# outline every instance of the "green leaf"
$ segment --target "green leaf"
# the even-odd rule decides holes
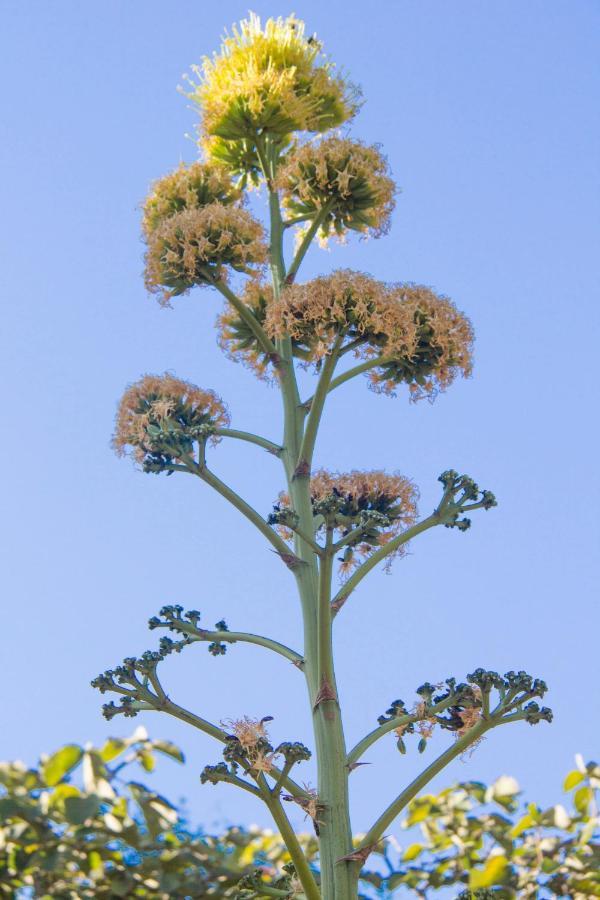
[[[424,849],[424,845],[417,843],[413,843],[408,847],[404,853],[403,858],[406,861],[411,861],[417,858]]]
[[[535,822],[531,815],[525,814],[515,825],[510,832],[510,836],[513,838],[520,836],[524,831],[533,826]]]
[[[47,759],[41,766],[41,771],[46,784],[51,787],[56,785],[71,771],[80,763],[83,753],[81,746],[70,744],[63,747]]]
[[[104,869],[103,864],[102,858],[99,852],[94,850],[88,854],[88,864],[90,872],[96,873],[102,875]]]
[[[99,752],[102,761],[106,763],[111,761],[121,754],[128,746],[127,742],[118,738],[109,738]]]
[[[153,740],[152,745],[153,749],[179,762],[184,763],[185,759],[184,755],[180,748],[170,741],[164,740]]]
[[[583,773],[576,769],[569,772],[565,779],[563,784],[563,788],[566,792],[571,790],[583,781],[585,777]]]
[[[148,772],[152,772],[155,768],[156,762],[153,754],[147,751],[139,751],[138,757],[144,770]]]
[[[69,823],[73,825],[81,825],[87,820],[96,816],[100,809],[100,801],[98,797],[91,795],[92,796],[76,797],[74,796],[65,798],[64,804],[65,812],[65,816]]]
[[[486,888],[501,883],[507,868],[507,859],[503,856],[494,856],[489,859],[483,870],[473,870],[470,875],[469,882],[469,888],[473,890],[481,888]]]
[[[589,806],[593,798],[593,792],[591,788],[587,786],[585,786],[578,789],[575,794],[573,802],[576,810],[582,814],[586,814]]]

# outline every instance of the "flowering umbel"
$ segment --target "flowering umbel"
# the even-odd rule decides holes
[[[228,268],[251,275],[257,273],[267,257],[263,227],[247,210],[213,203],[205,207],[187,208],[165,219],[149,236],[146,258],[146,285],[150,293],[156,293],[161,305],[168,305],[172,297],[188,292],[193,286],[207,286],[228,278]]]
[[[209,435],[215,441],[214,428],[229,426],[229,415],[222,401],[213,391],[201,389],[168,373],[163,375],[146,375],[126,389],[119,405],[112,444],[119,455],[129,453],[148,471],[160,471],[171,463],[192,452],[194,441],[205,440]]]
[[[305,36],[304,24],[293,16],[267,20],[263,27],[259,17],[251,13],[249,17],[233,28],[232,34],[224,38],[220,52],[211,58],[205,57],[201,66],[192,68],[199,81],[192,84],[188,97],[199,106],[201,114],[201,135],[208,137],[215,136],[226,141],[253,140],[264,132],[283,139],[294,131],[322,132],[339,125],[351,118],[356,109],[355,92],[341,76],[334,74],[332,65],[322,58],[321,45],[316,39]]]
[[[330,352],[337,338],[344,338],[340,350],[350,349],[356,358],[372,362],[366,370],[374,389],[392,395],[399,384],[408,383],[413,400],[423,396],[434,396],[436,391],[446,389],[459,373],[466,377],[471,373],[473,334],[470,322],[448,298],[437,295],[429,288],[417,285],[387,285],[359,272],[339,270],[328,276],[319,277],[305,284],[286,287],[278,299],[265,306],[265,328],[272,337],[290,336],[304,352],[304,358],[316,362]]]
[[[225,206],[241,202],[241,193],[233,184],[231,176],[224,166],[211,163],[194,162],[190,165],[181,164],[172,172],[156,181],[144,203],[143,210],[142,230],[147,239],[167,218],[186,209],[199,209],[215,202]]]
[[[361,560],[416,522],[418,491],[415,485],[403,475],[386,473],[381,471],[334,473],[322,469],[313,473],[310,482],[311,501],[317,534],[329,531],[345,544],[343,555],[339,560],[342,574],[351,571]],[[270,520],[277,525],[285,537],[291,537],[294,524],[289,495],[284,492],[280,496]],[[407,548],[403,545],[388,558],[402,555]]]
[[[390,176],[387,161],[376,146],[367,146],[359,141],[334,136],[325,138],[319,142],[308,142],[287,155],[278,173],[277,184],[282,192],[283,203],[292,216],[309,217],[320,216],[320,236],[325,239],[333,232],[341,238],[349,229],[378,237],[388,231],[394,204],[395,185]]]

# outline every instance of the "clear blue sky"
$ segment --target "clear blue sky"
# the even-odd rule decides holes
[[[436,783],[513,773],[541,802],[555,800],[574,753],[598,757],[598,347],[599,5],[585,0],[383,2],[299,0],[292,6],[363,89],[366,102],[352,133],[383,145],[402,191],[389,237],[310,255],[306,271],[314,275],[340,265],[363,269],[382,279],[421,281],[451,296],[472,319],[477,333],[475,377],[456,385],[433,405],[376,397],[360,381],[334,394],[318,449],[318,464],[335,469],[386,467],[416,479],[426,514],[439,497],[437,475],[449,466],[463,470],[497,493],[499,509],[477,514],[469,534],[439,529],[413,542],[411,555],[363,585],[336,621],[339,674],[349,741],[362,737],[394,697],[412,701],[415,686],[484,667],[525,669],[548,680],[555,724],[501,729]],[[31,759],[65,741],[99,740],[143,722],[153,734],[179,740],[190,760],[185,773],[166,762],[154,782],[172,796],[187,795],[193,817],[206,823],[267,821],[261,809],[226,786],[199,788],[198,769],[220,756],[207,738],[158,716],[105,723],[89,679],[121,658],[156,645],[144,622],[168,601],[202,609],[209,626],[224,615],[232,629],[263,631],[298,646],[299,617],[291,579],[260,539],[219,497],[189,479],[146,477],[112,454],[109,444],[115,407],[124,386],[142,373],[169,370],[220,392],[230,405],[234,424],[277,438],[280,428],[277,394],[220,354],[213,327],[220,300],[201,290],[165,312],[144,294],[138,208],[152,180],[194,155],[194,115],[175,88],[190,65],[217,47],[223,28],[246,14],[246,3],[143,0],[90,2],[4,0],[2,15],[1,245],[3,430],[2,453],[3,732],[0,757]],[[301,676],[256,648],[238,646],[217,660],[199,646],[164,664],[170,696],[211,718],[274,715],[273,738],[311,741]],[[368,756],[373,764],[353,774],[355,828],[362,831],[423,760],[398,756],[392,738]],[[212,458],[215,469],[266,514],[281,485],[277,461],[251,447],[221,445]],[[259,14],[287,14],[286,5],[254,3]]]

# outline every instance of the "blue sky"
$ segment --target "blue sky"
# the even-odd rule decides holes
[[[356,742],[396,696],[411,702],[417,685],[484,667],[525,669],[548,680],[555,724],[501,729],[435,782],[513,774],[541,802],[555,801],[574,754],[598,756],[598,525],[597,428],[599,67],[597,49],[600,8],[594,2],[377,2],[297,0],[293,7],[364,91],[365,103],[351,133],[382,144],[401,190],[390,236],[309,255],[306,276],[349,265],[384,279],[420,281],[450,296],[471,317],[477,334],[475,374],[430,405],[374,396],[360,380],[333,395],[317,452],[317,464],[340,470],[385,467],[416,479],[425,515],[438,499],[437,475],[449,466],[469,473],[498,494],[499,508],[476,515],[471,532],[435,529],[414,542],[408,557],[363,584],[336,621],[337,661],[349,742]],[[277,394],[220,354],[213,327],[220,299],[200,290],[163,311],[144,293],[138,208],[152,180],[194,155],[194,114],[175,89],[189,66],[217,47],[222,29],[246,14],[244,2],[73,2],[3,3],[0,87],[5,135],[0,147],[3,327],[1,337],[4,436],[2,451],[3,734],[0,757],[31,759],[65,741],[97,741],[133,727],[121,718],[106,724],[88,680],[101,670],[156,644],[144,623],[165,602],[200,608],[209,626],[224,615],[232,629],[262,631],[298,647],[299,614],[291,580],[257,535],[218,497],[190,479],[146,477],[113,455],[109,444],[116,403],[125,385],[143,373],[171,370],[223,395],[236,426],[279,437]],[[273,738],[312,741],[300,673],[255,648],[238,646],[217,660],[199,646],[164,664],[170,696],[210,718],[274,715]],[[154,782],[173,797],[186,795],[193,819],[207,823],[268,821],[261,809],[226,786],[200,788],[198,770],[219,758],[218,746],[182,725],[149,715],[133,722],[181,743],[190,761],[184,772],[165,762]],[[423,763],[415,754],[399,758],[391,738],[368,755],[372,764],[353,775],[354,828],[363,830]],[[211,457],[215,470],[266,515],[282,484],[277,462],[254,448],[223,443]],[[261,1],[253,6],[261,15],[287,13],[291,8]]]

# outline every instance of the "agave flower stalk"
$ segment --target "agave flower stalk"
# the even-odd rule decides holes
[[[223,744],[223,761],[205,768],[202,782],[234,786],[266,804],[293,860],[287,883],[268,886],[260,877],[240,885],[240,896],[303,896],[311,900],[356,900],[361,868],[398,815],[434,776],[498,725],[524,720],[532,724],[551,718],[550,710],[537,704],[547,686],[523,672],[501,675],[478,668],[462,683],[422,684],[412,708],[397,700],[353,749],[347,748],[335,671],[334,620],[365,578],[377,565],[389,566],[419,534],[438,526],[467,531],[470,512],[496,506],[494,495],[454,469],[441,474],[441,499],[431,514],[418,518],[418,489],[406,475],[377,471],[340,473],[314,468],[314,458],[320,427],[330,394],[366,374],[373,389],[394,396],[403,389],[412,401],[444,392],[458,375],[471,375],[473,332],[469,321],[449,299],[412,283],[385,284],[354,270],[341,270],[302,285],[297,279],[311,242],[358,232],[378,238],[388,230],[395,189],[380,149],[329,132],[356,114],[356,93],[321,55],[321,46],[295,18],[261,21],[253,16],[225,40],[221,53],[199,67],[192,97],[202,108],[200,142],[206,161],[183,166],[154,185],[144,208],[148,287],[165,305],[196,287],[216,289],[226,303],[219,322],[221,348],[260,377],[272,381],[281,395],[282,429],[274,438],[234,429],[223,401],[216,394],[169,375],[147,375],[127,389],[119,408],[114,443],[118,453],[130,453],[145,472],[192,475],[230,502],[261,534],[288,569],[302,609],[304,634],[295,638],[297,649],[263,635],[230,630],[224,620],[206,630],[199,611],[168,605],[150,620],[150,628],[167,630],[156,649],[128,659],[92,682],[102,692],[117,693],[122,701],[104,705],[106,718],[156,710],[186,722]],[[305,680],[312,718],[317,787],[301,786],[294,771],[312,752],[294,737],[275,746],[270,739],[270,717],[226,719],[219,726],[175,703],[157,672],[164,657],[202,642],[215,657],[237,642],[247,642],[289,660]],[[399,753],[407,753],[411,734],[419,735],[417,751],[423,753],[435,728],[451,732],[450,745],[392,800],[355,842],[350,816],[349,779],[368,747],[392,733]],[[265,518],[208,466],[207,449],[227,439],[255,444],[282,466],[282,492]],[[293,802],[311,818],[319,843],[318,871],[307,859],[285,810]],[[260,224],[242,204],[247,185],[262,185],[268,197],[268,223]],[[315,372],[312,396],[299,395],[298,365]],[[300,230],[296,249],[289,260],[284,253],[284,232],[292,226]],[[343,585],[334,590],[339,569]]]

